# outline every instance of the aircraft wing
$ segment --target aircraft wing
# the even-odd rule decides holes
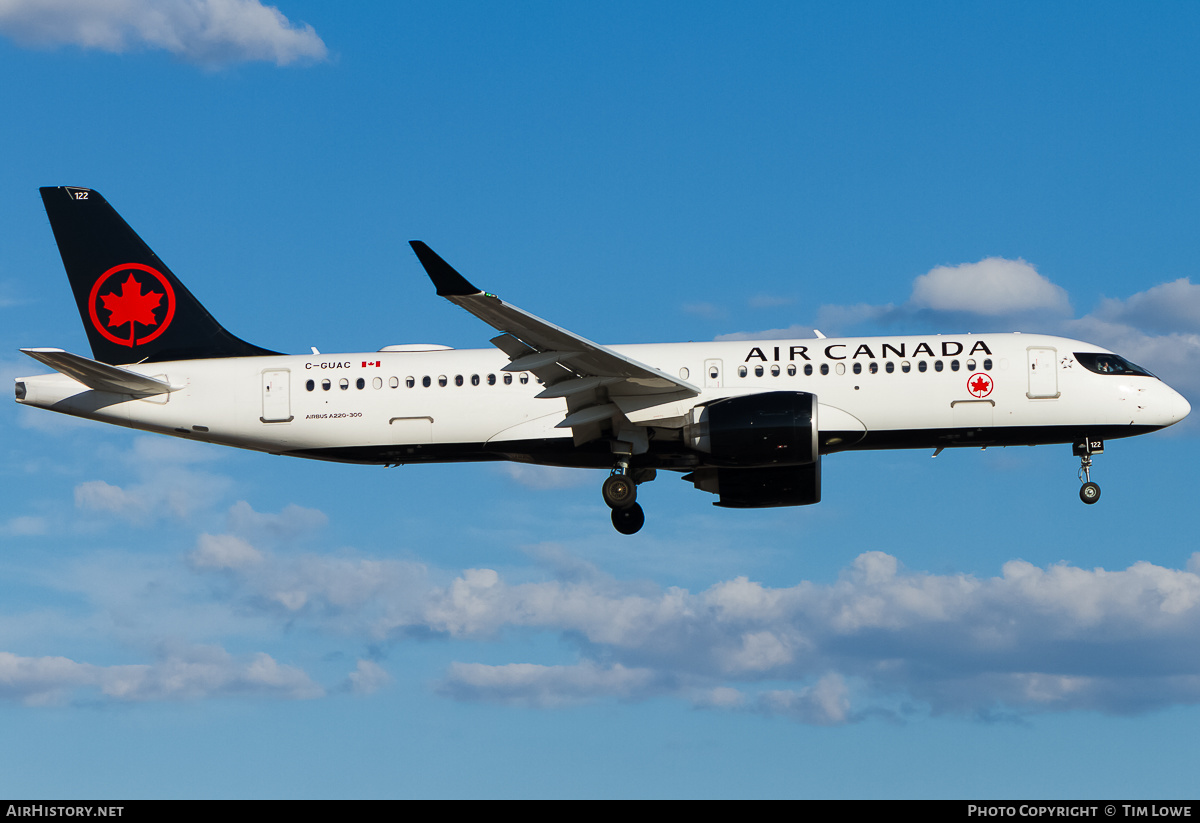
[[[698,396],[701,390],[690,383],[583,338],[524,311],[478,289],[420,240],[409,243],[433,282],[439,295],[462,307],[502,333],[490,341],[511,358],[505,372],[530,371],[547,386],[537,397],[567,399],[568,413],[558,428],[572,428],[577,444],[598,437],[600,424],[615,417],[614,430],[634,412]]]
[[[178,388],[165,381],[93,360],[55,348],[27,348],[20,351],[93,390],[140,396],[150,396],[167,393]]]

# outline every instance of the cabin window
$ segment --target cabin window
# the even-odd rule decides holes
[[[383,385],[383,381],[381,377],[373,377],[372,384],[374,389],[381,389]]]
[[[878,371],[878,362],[872,361],[869,366],[869,372],[872,374],[876,374]]]
[[[839,375],[843,375],[845,372],[845,364],[840,362],[835,365],[835,372]]]
[[[928,366],[926,361],[922,360],[923,361],[918,361],[918,368],[919,372],[923,373],[927,371]]]
[[[529,382],[529,373],[521,373],[519,377],[519,382],[524,385]]]
[[[983,369],[986,371],[991,371],[993,363],[991,359],[989,357],[983,361]]]
[[[895,368],[895,364],[891,361],[887,361],[885,365],[885,371],[889,374],[894,373]]]
[[[820,366],[820,373],[823,375],[829,375],[829,367],[827,363],[822,363]]]
[[[943,371],[943,362],[940,360],[936,360],[934,364],[935,371],[939,372]]]
[[[512,381],[512,373],[505,373],[503,377],[503,381],[505,385],[511,385]]]
[[[813,366],[810,364],[805,364],[804,368],[804,372],[805,376],[812,376],[813,372]]]
[[[332,385],[330,379],[322,379],[322,390],[327,391],[331,389]]]
[[[777,365],[772,365],[771,369],[771,373],[772,377],[779,377],[781,372],[780,367],[776,364]]]
[[[360,390],[364,389],[366,384],[364,378],[360,377],[356,379],[356,388]]]
[[[796,375],[797,371],[795,364],[789,364],[787,368],[787,373],[789,377],[793,377]]]
[[[960,368],[960,364],[958,360],[952,360],[950,364],[951,370],[957,372]]]
[[[901,361],[901,371],[904,373],[909,373],[911,370],[911,365],[909,361]]]
[[[852,369],[854,374],[861,374],[862,370],[862,364],[858,362],[854,362]]]
[[[422,379],[422,385],[427,388],[431,386],[431,376],[424,376]]]
[[[494,374],[487,374],[487,385],[492,386],[496,384],[496,378]]]
[[[745,365],[741,365],[738,369],[738,376],[742,378],[746,377],[748,373],[748,369]]]
[[[764,374],[764,370],[762,364],[756,365],[755,370],[755,377],[762,377]]]
[[[709,378],[716,381],[719,377],[719,371],[718,367],[714,365],[710,367],[709,372]]]
[[[412,376],[407,376],[405,379],[405,383],[407,388],[413,388],[415,385],[415,378]]]
[[[342,390],[348,390],[349,386],[349,380],[346,378],[341,378],[339,381],[339,388]]]
[[[306,383],[306,390],[310,392],[315,391],[315,381],[310,379]]]
[[[680,378],[685,380],[689,378],[690,373],[688,367],[680,367],[679,374]]]
[[[445,375],[438,375],[438,383],[439,387],[446,387],[448,384],[448,377]]]
[[[456,375],[455,380],[455,385],[459,387],[464,386],[464,379],[462,375]]]
[[[399,384],[399,380],[397,377],[393,376],[389,378],[389,387],[393,389],[398,388]]]
[[[480,378],[478,374],[473,374],[471,377],[471,386],[480,386]]]

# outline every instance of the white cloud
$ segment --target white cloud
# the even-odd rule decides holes
[[[146,477],[145,481],[122,487],[100,480],[84,481],[75,487],[75,503],[77,508],[105,513],[141,525],[167,516],[185,521],[194,513],[212,505],[232,483],[227,477],[170,465],[154,465],[141,468],[138,472]]]
[[[232,484],[231,478],[191,468],[189,464],[219,459],[222,453],[215,448],[170,438],[144,436],[134,440],[129,451],[112,455],[110,459],[127,467],[125,474],[134,476],[135,481],[121,487],[103,480],[84,481],[75,487],[75,506],[80,509],[104,513],[141,526],[167,517],[187,521],[194,514],[214,505]]]
[[[392,678],[383,667],[373,661],[360,659],[357,663],[356,669],[348,677],[351,692],[361,695],[367,695],[372,694],[392,683]]]
[[[755,706],[756,710],[763,713],[786,716],[799,722],[814,725],[841,725],[849,719],[850,702],[848,689],[843,679],[834,673],[820,678],[813,686],[798,690],[779,690],[764,692],[759,698]]]
[[[119,54],[140,49],[160,49],[197,64],[214,66],[246,61],[269,61],[279,65],[327,59],[327,47],[309,24],[292,24],[278,9],[254,0],[0,0],[0,31],[21,43],[43,46],[67,44]]]
[[[815,336],[813,327],[800,325],[795,325],[785,328],[772,329],[750,332],[737,332],[719,335],[713,339],[719,342],[726,341],[770,339],[780,339],[811,338]]]
[[[262,554],[242,538],[232,535],[219,535],[201,534],[197,542],[197,548],[188,554],[188,560],[194,568],[204,570],[237,569],[260,563],[264,560]]]
[[[244,600],[271,608],[267,593],[282,580],[299,608],[291,614],[334,632],[363,632],[372,639],[435,635],[473,642],[499,640],[514,631],[557,633],[574,644],[581,659],[568,665],[455,663],[437,686],[440,693],[453,698],[546,707],[607,699],[635,700],[670,695],[698,706],[773,714],[816,725],[845,723],[888,710],[895,700],[923,701],[930,710],[982,715],[1000,708],[1013,713],[1090,709],[1124,714],[1200,699],[1200,553],[1185,570],[1141,563],[1116,571],[1060,565],[1042,569],[1020,560],[1010,562],[993,578],[908,571],[889,553],[863,552],[833,583],[770,587],[739,576],[699,592],[614,580],[597,573],[573,573],[557,580],[513,583],[493,569],[467,569],[445,586],[391,561],[308,556],[301,575],[294,561],[268,557],[262,565],[232,573],[251,595]],[[340,577],[341,595],[332,596],[331,580]]]
[[[0,527],[0,534],[10,536],[29,536],[46,534],[48,530],[48,525],[45,518],[36,516],[17,516],[10,519]]]
[[[1183,332],[1200,332],[1200,285],[1190,283],[1190,278],[1182,278],[1172,282],[1160,284],[1123,300],[1105,298],[1093,314],[1102,320],[1162,333]]]
[[[491,665],[459,663],[452,664],[446,676],[438,686],[440,692],[451,697],[547,708],[586,702],[599,698],[644,697],[654,686],[658,675],[650,669],[630,669],[620,664],[601,666],[591,661],[572,666],[549,666],[530,664]]]
[[[963,311],[989,316],[995,316],[1035,310],[1048,310],[1065,313],[1070,311],[1067,292],[1037,272],[1033,266],[1025,261],[991,257],[975,263],[966,263],[954,266],[939,266],[914,280],[911,302],[914,306],[942,311]]]
[[[150,664],[103,666],[78,662],[65,657],[24,657],[0,651],[0,697],[32,705],[59,704],[74,697],[82,691],[98,692],[106,700],[125,702],[184,700],[236,696],[259,696],[292,699],[306,699],[321,696],[324,692],[300,669],[280,664],[264,652],[237,659],[220,648],[195,647],[175,651]]]
[[[230,530],[241,536],[254,539],[279,540],[289,540],[304,536],[310,536],[322,529],[328,522],[328,517],[321,511],[290,504],[277,514],[256,512],[246,501],[239,501],[230,507],[227,517]]]

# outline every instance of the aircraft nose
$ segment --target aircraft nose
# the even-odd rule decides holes
[[[1188,401],[1180,394],[1172,389],[1174,396],[1174,402],[1171,411],[1175,422],[1181,421],[1189,415],[1191,407]]]
[[[1165,391],[1161,404],[1161,412],[1163,419],[1163,425],[1170,426],[1183,420],[1190,414],[1191,408],[1190,404],[1180,393],[1163,383]]]

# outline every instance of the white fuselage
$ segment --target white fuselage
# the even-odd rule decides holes
[[[777,391],[806,392],[817,396],[821,452],[860,448],[976,446],[1068,442],[1079,436],[1121,437],[1171,425],[1188,415],[1188,402],[1156,377],[1092,372],[1076,361],[1076,352],[1106,352],[1097,346],[1063,338],[1029,334],[960,335],[750,341],[612,346],[613,350],[702,388],[701,396],[628,413],[630,422],[661,431],[654,454],[663,454],[659,467],[685,469],[705,464],[703,454],[690,453],[679,422],[697,406],[727,397]],[[427,350],[224,358],[131,365],[125,369],[165,380],[179,389],[147,398],[90,390],[61,373],[22,378],[24,404],[154,432],[273,453],[368,463],[509,459],[560,465],[608,466],[607,452],[573,445],[570,430],[558,427],[567,413],[566,400],[535,398],[544,388],[530,372],[504,372],[510,358],[498,350],[432,349]]]

